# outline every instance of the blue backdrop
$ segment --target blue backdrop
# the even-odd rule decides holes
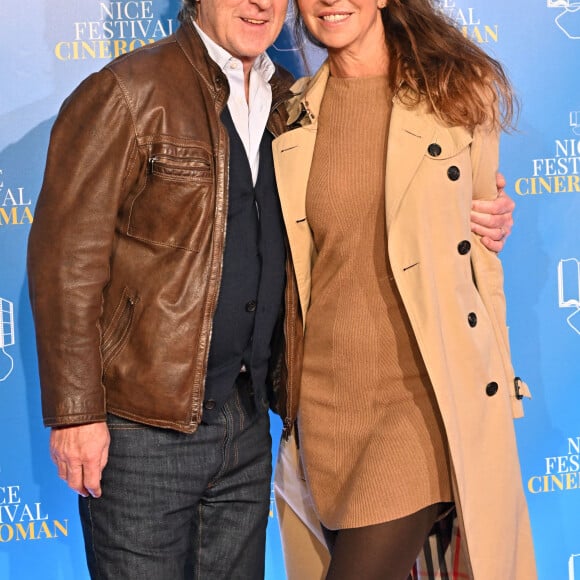
[[[522,106],[518,131],[502,139],[501,167],[517,205],[514,232],[502,257],[505,267],[511,341],[515,366],[532,388],[534,399],[526,404],[526,418],[516,423],[523,475],[527,492],[541,580],[580,580],[580,391],[580,314],[580,73],[580,4],[571,0],[439,0],[439,4],[463,32],[504,63],[518,91]],[[178,0],[21,0],[0,0],[0,74],[2,79],[0,99],[0,579],[88,579],[74,494],[59,480],[48,454],[48,432],[42,426],[32,320],[28,303],[25,267],[26,243],[41,182],[50,129],[60,104],[80,80],[115,56],[171,33],[177,26]],[[286,27],[270,54],[297,75],[305,73],[299,53]],[[273,503],[267,547],[267,579],[285,578]],[[302,51],[313,71],[325,55],[307,46]],[[280,423],[273,419],[273,440],[279,439]]]

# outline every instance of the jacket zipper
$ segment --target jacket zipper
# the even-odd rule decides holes
[[[170,168],[181,170],[209,170],[211,166],[210,163],[202,159],[189,159],[189,165],[185,166],[178,163],[171,163],[179,158],[173,156],[163,155],[154,155],[148,159],[148,173],[152,174],[154,171],[155,164],[159,164],[163,161],[163,165]]]
[[[205,352],[205,370],[203,380],[203,384],[199,390],[197,415],[196,415],[195,382],[193,386],[191,402],[191,425],[194,426],[198,425],[201,419],[201,408],[204,391],[205,377],[207,374],[207,364],[212,336],[213,325],[212,323],[217,305],[217,297],[220,287],[223,268],[223,257],[225,246],[227,227],[228,198],[225,193],[229,186],[229,143],[227,137],[223,137],[225,130],[222,126],[218,115],[218,132],[228,147],[227,152],[222,162],[221,172],[224,176],[223,189],[223,201],[224,205],[223,212],[224,216],[223,221],[223,228],[222,245],[220,250],[219,269],[219,278],[216,282],[213,295],[206,300],[206,306],[211,302],[210,308],[211,312],[210,320],[208,324],[207,338]],[[215,248],[213,248],[211,256],[212,262],[215,255]],[[222,142],[218,142],[218,152],[223,144]],[[217,204],[217,194],[216,196],[216,206]]]
[[[103,342],[102,350],[103,352],[103,369],[105,370],[110,362],[117,355],[120,345],[124,342],[132,323],[134,312],[134,308],[139,299],[127,295],[123,309],[115,328],[107,338]]]

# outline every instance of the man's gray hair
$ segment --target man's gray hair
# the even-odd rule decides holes
[[[182,6],[178,15],[179,22],[183,22],[190,18],[195,19],[197,15],[197,0],[182,0]]]

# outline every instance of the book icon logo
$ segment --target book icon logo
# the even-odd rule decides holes
[[[574,134],[580,136],[580,111],[571,111],[570,114],[570,125]]]
[[[14,362],[12,356],[6,352],[6,348],[15,345],[14,306],[12,302],[0,297],[0,382],[6,380],[12,372],[14,366]]]
[[[578,334],[580,334],[580,320],[577,316],[580,311],[580,262],[575,258],[561,259],[558,264],[558,295],[560,308],[572,308],[573,312],[566,319],[569,326]]]
[[[554,20],[559,29],[570,39],[580,39],[580,2],[574,2],[570,0],[547,0],[547,8],[557,8],[561,10]]]
[[[571,554],[568,560],[568,580],[580,580],[580,554]]]

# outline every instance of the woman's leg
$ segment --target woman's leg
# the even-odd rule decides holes
[[[326,580],[407,580],[415,560],[423,545],[434,523],[449,504],[438,503],[427,507],[406,517],[381,524],[349,529],[343,529],[327,535],[327,539],[331,540],[330,548],[332,557]]]

